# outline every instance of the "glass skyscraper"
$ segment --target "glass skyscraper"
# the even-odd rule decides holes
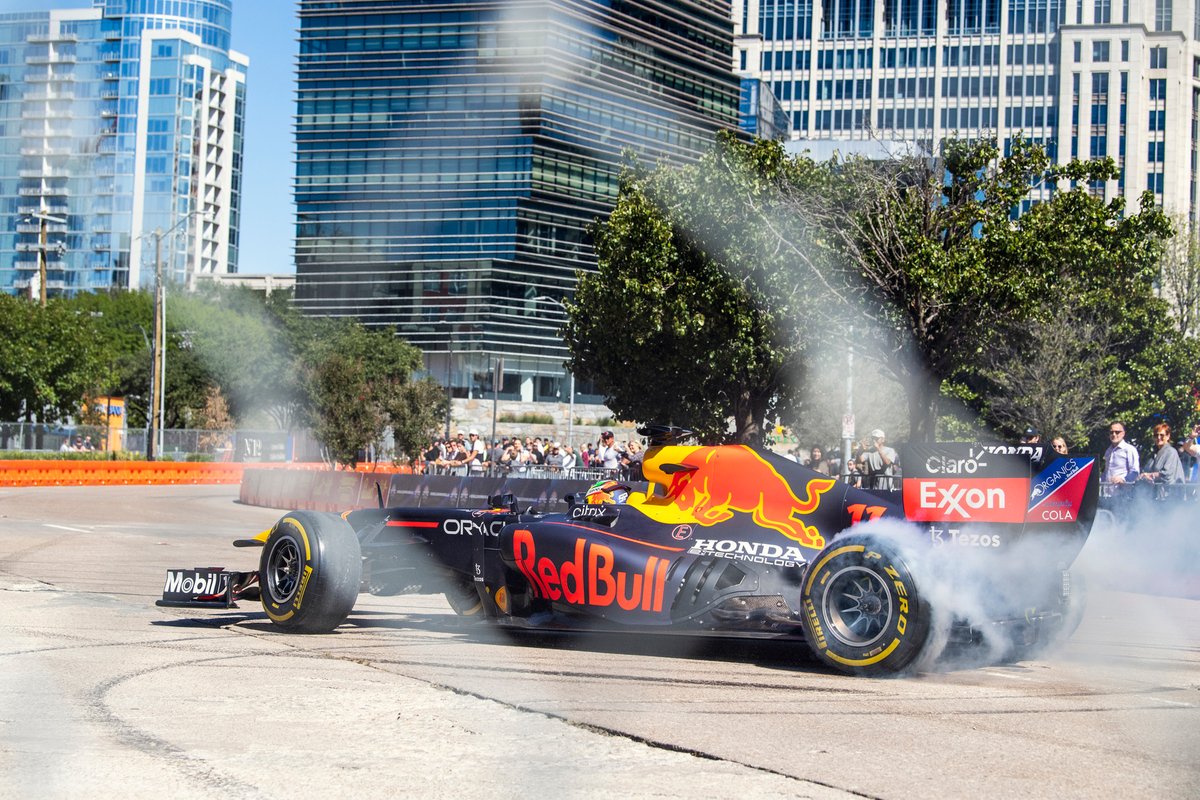
[[[39,280],[39,253],[45,252],[49,294],[147,285],[153,281],[157,243],[167,277],[190,282],[196,275],[236,272],[246,58],[229,49],[232,0],[95,0],[92,8],[0,13],[0,291],[32,293]]]
[[[538,401],[565,397],[560,300],[573,291],[577,270],[595,267],[587,226],[612,209],[624,153],[635,153],[644,164],[692,159],[710,147],[717,129],[737,129],[739,85],[731,71],[732,33],[729,2],[694,0],[592,2],[588,0],[493,0],[469,4],[407,0],[302,0],[296,133],[297,303],[309,313],[357,318],[370,325],[391,325],[425,352],[430,372],[464,392],[484,393],[495,358],[504,357],[504,395]]]

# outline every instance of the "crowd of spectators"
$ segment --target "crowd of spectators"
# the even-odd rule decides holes
[[[1142,453],[1126,439],[1126,428],[1122,421],[1115,420],[1109,424],[1108,432],[1110,443],[1103,457],[1103,495],[1116,498],[1129,497],[1139,489],[1155,499],[1161,500],[1179,496],[1194,498],[1195,484],[1200,460],[1200,425],[1195,426],[1182,440],[1172,442],[1172,428],[1166,423],[1156,424],[1152,431],[1153,443],[1146,462],[1142,463]]]
[[[426,474],[549,477],[642,481],[643,444],[634,435],[620,441],[612,431],[605,430],[596,441],[577,447],[537,436],[513,436],[484,441],[476,431],[431,441],[413,464],[415,471]],[[1138,449],[1125,440],[1125,425],[1115,420],[1109,427],[1110,446],[1103,459],[1103,482],[1110,487],[1122,484],[1148,483],[1159,486],[1195,481],[1200,460],[1200,426],[1193,429],[1185,440],[1172,443],[1170,427],[1161,425],[1155,427],[1155,446],[1143,469]],[[855,486],[872,489],[900,488],[901,465],[895,450],[888,445],[884,431],[875,428],[867,438],[853,442],[849,459],[844,465],[841,446],[827,447],[815,444],[807,448],[796,447],[785,455],[808,468],[846,481]],[[1069,456],[1068,446],[1061,435],[1051,439],[1047,458]],[[1024,444],[1042,444],[1041,434],[1031,426],[1019,440]]]
[[[489,445],[473,430],[465,435],[461,433],[447,440],[432,440],[414,465],[414,470],[423,474],[552,477],[587,479],[612,479],[639,481],[643,479],[641,468],[643,453],[641,442],[635,437],[619,442],[612,431],[604,431],[594,444],[590,442],[578,448],[538,436],[516,436],[494,439]]]

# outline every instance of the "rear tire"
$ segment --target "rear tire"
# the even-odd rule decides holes
[[[848,534],[836,538],[819,555],[806,575],[802,593],[803,615],[809,644],[819,659],[838,670],[858,675],[889,675],[905,669],[920,655],[930,632],[930,607],[920,595],[913,574],[895,546],[867,534]]]
[[[290,632],[301,633],[327,633],[337,627],[351,612],[359,592],[362,572],[361,548],[356,533],[346,521],[337,515],[304,511],[294,511],[281,518],[269,534],[260,560],[259,575],[263,608],[273,623]]]

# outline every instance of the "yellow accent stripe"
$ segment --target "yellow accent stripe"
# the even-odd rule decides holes
[[[290,517],[286,517],[280,521],[280,524],[287,522],[289,522],[293,524],[299,532],[305,547],[305,561],[307,562],[311,560],[311,550],[306,532],[304,528],[295,518]]]
[[[847,659],[839,656],[827,649],[823,653],[831,659],[847,666],[865,666],[877,663],[889,656],[900,643],[900,639],[897,638],[885,649],[880,653],[868,659]]]
[[[264,609],[270,618],[276,621],[285,621],[294,615],[294,611],[290,611],[286,614],[282,615],[278,615],[271,613],[270,609],[265,607],[264,604]]]
[[[252,537],[254,541],[258,541],[264,544],[267,540],[270,534],[274,528],[269,528]]]
[[[848,552],[862,552],[866,549],[864,545],[848,545],[831,551],[814,566],[808,573],[809,577],[805,587],[805,594],[811,593],[813,583],[817,574],[825,565],[831,559],[841,554]]]

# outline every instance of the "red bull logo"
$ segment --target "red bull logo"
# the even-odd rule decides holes
[[[559,564],[546,556],[538,557],[532,531],[520,529],[513,533],[513,554],[516,567],[527,580],[535,595],[544,599],[579,605],[607,607],[615,604],[624,610],[661,611],[669,561],[650,555],[640,571],[631,573],[615,568],[615,552],[605,545],[580,539],[576,540],[572,559]]]
[[[643,465],[647,477],[666,486],[666,495],[648,497],[638,505],[641,510],[656,521],[672,524],[688,523],[710,526],[731,520],[736,512],[750,514],[755,524],[773,530],[808,547],[821,548],[825,543],[823,536],[814,526],[806,524],[803,517],[812,514],[820,505],[820,495],[836,485],[834,479],[814,478],[808,481],[803,498],[797,496],[786,479],[767,461],[746,445],[716,447],[662,447]]]

